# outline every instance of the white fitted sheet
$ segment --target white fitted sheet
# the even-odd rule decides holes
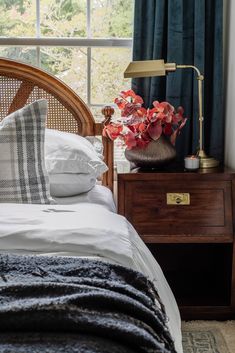
[[[113,196],[113,195],[110,189],[104,186],[96,184],[92,189],[85,193],[70,197],[62,197],[58,198],[54,197],[54,200],[58,203],[56,204],[65,205],[73,205],[81,203],[87,203],[98,204],[103,206],[108,210],[116,213],[117,211]]]
[[[102,205],[84,202],[67,205],[0,204],[0,246],[1,252],[6,252],[30,254],[51,255],[94,257],[107,261],[114,262],[140,271],[153,281],[165,306],[166,312],[169,319],[168,325],[175,342],[175,346],[178,353],[182,353],[180,318],[178,308],[171,290],[164,276],[160,267],[148,249],[129,222],[122,216],[110,211]]]

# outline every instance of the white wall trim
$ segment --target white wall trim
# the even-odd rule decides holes
[[[227,0],[226,3],[227,7],[226,8],[225,27],[224,28],[225,32],[224,49],[224,93],[225,115],[225,164],[229,167],[235,169],[235,43],[234,39],[235,27],[235,2],[232,0]]]

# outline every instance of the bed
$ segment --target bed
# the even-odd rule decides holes
[[[97,185],[90,191],[78,196],[58,198],[56,204],[51,205],[0,203],[0,250],[0,352],[28,352],[32,351],[49,352],[59,351],[84,352],[173,352],[182,353],[180,318],[178,308],[170,288],[159,266],[132,226],[125,218],[117,214],[112,195],[113,185],[113,143],[103,136],[104,159],[109,168],[102,178],[102,185]],[[29,65],[5,59],[0,59],[1,103],[0,119],[34,101],[44,97],[48,102],[47,127],[84,136],[101,136],[103,124],[95,122],[91,113],[80,97],[61,81],[42,70]],[[143,306],[143,300],[149,310],[149,320],[154,321],[158,315],[163,327],[164,338],[159,339],[161,344],[156,348],[156,334],[146,327],[148,323],[139,323],[146,310]],[[89,299],[97,298],[88,303],[81,315],[80,309],[74,301],[78,278],[83,289],[79,300],[85,301],[84,294],[89,292]],[[127,311],[133,306],[132,312],[120,317],[116,311],[112,313],[113,307],[124,306],[123,301],[127,300],[127,291],[131,298]],[[102,289],[98,291],[91,290],[91,279],[83,278],[88,271],[93,277],[92,281],[99,282]],[[146,335],[150,331],[155,343],[144,350]],[[103,111],[107,123],[112,115],[112,108],[106,107]],[[45,316],[45,307],[54,308],[51,316]],[[40,291],[32,289],[32,277],[40,287]],[[168,330],[174,342],[174,348],[167,340]],[[35,314],[33,309],[38,308],[40,302],[44,309]],[[65,311],[56,311],[62,300]],[[94,316],[102,308],[102,318]],[[87,348],[85,340],[88,334],[90,347]],[[105,315],[108,326],[102,327]],[[75,319],[70,319],[76,310],[78,314]],[[95,333],[90,328],[97,324]],[[134,316],[135,326],[129,320]],[[123,284],[123,277],[130,282]],[[152,298],[152,302],[148,304],[148,296]],[[98,307],[92,307],[97,299]],[[69,290],[68,286],[74,290],[72,295]],[[155,311],[155,316],[150,314],[150,310]],[[57,297],[58,302],[49,299]],[[136,339],[137,345],[131,346]],[[65,277],[61,281],[62,271]],[[127,346],[122,346],[123,342],[127,342]],[[143,326],[146,330],[143,335]]]

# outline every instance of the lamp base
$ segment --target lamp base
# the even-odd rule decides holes
[[[197,155],[200,159],[199,165],[201,169],[208,168],[214,168],[218,167],[219,163],[219,161],[212,157],[208,157],[204,151],[205,150],[199,150],[197,154]]]

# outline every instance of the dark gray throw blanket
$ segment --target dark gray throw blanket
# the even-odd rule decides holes
[[[67,257],[27,256],[3,254],[0,257],[0,353],[43,353],[75,352],[84,353],[175,353],[174,345],[166,324],[166,316],[159,297],[152,283],[143,274],[118,265],[110,264],[99,261]]]

